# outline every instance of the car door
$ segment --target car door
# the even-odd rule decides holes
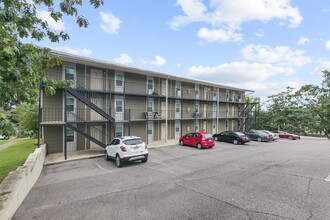
[[[115,158],[116,152],[116,146],[118,146],[120,142],[119,139],[116,138],[111,141],[109,146],[107,147],[108,151],[108,155],[113,158]]]
[[[229,132],[227,137],[229,138],[227,138],[228,142],[232,143],[234,139],[235,141],[236,137],[235,133],[231,132]]]
[[[190,133],[191,134],[187,134],[184,141],[184,144],[188,145],[192,145],[192,140],[194,135]]]

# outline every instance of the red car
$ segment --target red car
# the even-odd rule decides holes
[[[293,134],[281,131],[277,131],[273,133],[278,133],[279,137],[282,138],[286,138],[290,140],[293,140],[300,139],[300,136],[298,135]]]
[[[199,149],[206,148],[212,148],[215,144],[212,135],[206,132],[192,132],[186,134],[179,139],[179,143],[182,147],[184,145],[195,146]]]

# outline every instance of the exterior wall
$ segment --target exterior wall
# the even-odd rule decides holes
[[[64,114],[63,108],[62,107],[64,102],[63,101],[63,92],[61,91],[57,91],[55,95],[51,96],[46,96],[43,92],[43,97],[42,106],[43,110],[42,111],[42,120],[55,123],[56,122],[63,122],[64,120],[63,116]]]
[[[63,126],[45,126],[43,130],[44,140],[47,145],[48,152],[46,153],[56,153],[63,152]]]
[[[147,80],[146,76],[125,72],[124,74],[125,86],[125,92],[131,94],[137,94],[141,95],[142,94],[146,94],[146,88]]]
[[[194,130],[194,120],[183,120],[181,126],[182,135],[183,134],[185,134],[189,132],[193,132]]]
[[[131,135],[137,136],[141,137],[145,142],[147,140],[146,133],[146,123],[144,122],[131,122],[130,131],[131,131]]]

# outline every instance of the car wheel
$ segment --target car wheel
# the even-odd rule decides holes
[[[261,142],[262,140],[261,136],[260,138],[259,136],[257,139],[258,142]]]
[[[142,162],[143,163],[144,163],[148,161],[148,157],[146,157],[140,161]]]
[[[202,149],[202,145],[199,143],[198,142],[197,147],[198,149]]]
[[[288,137],[289,140],[293,140],[293,137],[291,136]]]
[[[218,141],[219,140],[217,136],[215,136],[214,139],[216,141]]]
[[[110,156],[109,158],[107,151],[105,149],[105,160],[108,161],[110,160]]]
[[[116,163],[116,165],[118,168],[122,166],[122,162],[120,157],[117,153],[115,161]]]
[[[182,140],[179,142],[182,147],[184,144],[184,142]]]
[[[233,140],[233,144],[236,145],[238,144],[238,141],[237,140]]]

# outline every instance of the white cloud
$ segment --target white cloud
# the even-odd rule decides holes
[[[255,33],[256,36],[260,37],[264,37],[265,33],[264,34],[264,30],[260,29],[256,31],[258,32]]]
[[[326,49],[330,50],[330,41],[329,39],[326,43],[325,48],[326,46]]]
[[[299,26],[303,19],[303,18],[300,14],[299,9],[291,6],[290,4],[290,0],[278,0],[274,1],[266,0],[211,0],[209,9],[203,4],[202,0],[177,0],[177,5],[181,7],[184,15],[175,16],[170,23],[171,28],[176,29],[194,22],[203,22],[211,26],[212,30],[210,31],[211,28],[203,28],[199,31],[198,36],[202,36],[202,39],[215,42],[225,42],[221,39],[231,39],[227,41],[238,41],[242,36],[237,32],[241,30],[241,26],[244,22],[255,21],[267,22],[274,19],[279,19],[281,23],[293,28]],[[234,35],[226,34],[224,30],[230,30],[232,34],[236,34]],[[225,35],[225,37],[216,37],[214,36]],[[214,40],[215,38],[222,40]]]
[[[150,61],[148,61],[142,60],[143,65],[144,64],[148,64],[157,66],[161,66],[165,64],[166,64],[166,59],[158,55],[156,56],[155,56],[154,60]]]
[[[118,17],[116,17],[110,13],[100,12],[101,21],[102,21],[101,25],[100,26],[103,31],[109,34],[117,34],[120,27],[121,21]]]
[[[236,33],[235,30],[231,30],[217,29],[210,30],[206,28],[201,28],[198,32],[197,34],[200,38],[209,42],[221,42],[219,43],[227,42],[231,41],[238,42],[242,40],[242,34]]]
[[[263,45],[257,45],[251,44],[246,46],[242,49],[242,53],[243,57],[247,60],[260,62],[265,63],[274,63],[282,65],[293,66],[302,66],[311,62],[311,58],[310,58],[304,54],[306,53],[302,50],[291,50],[289,47],[285,46],[280,46],[273,48],[269,46]]]
[[[121,55],[120,53],[120,56],[114,59],[115,62],[123,64],[129,64],[133,63],[133,59],[127,54],[122,53]]]
[[[322,71],[326,70],[330,71],[330,60],[321,58],[321,59],[318,60],[318,64],[314,69],[311,74],[314,75],[318,76],[322,76],[323,75]]]
[[[72,48],[67,46],[58,46],[54,48],[56,50],[72,54],[76,55],[89,56],[92,52],[91,50],[87,49]]]
[[[57,22],[51,17],[50,12],[46,11],[37,11],[37,17],[44,21],[47,21],[49,28],[55,31],[64,31],[65,29],[65,25],[60,18]]]
[[[295,74],[296,72],[291,68],[282,67],[269,64],[252,63],[244,62],[234,62],[230,63],[227,63],[216,66],[211,67],[199,66],[193,66],[189,68],[188,72],[188,76],[219,83],[231,83],[254,82],[260,82],[265,80],[273,76],[278,75],[282,75]]]
[[[310,40],[309,39],[305,37],[302,37],[298,40],[297,45],[302,46],[300,45],[305,45],[305,44],[310,42]]]

